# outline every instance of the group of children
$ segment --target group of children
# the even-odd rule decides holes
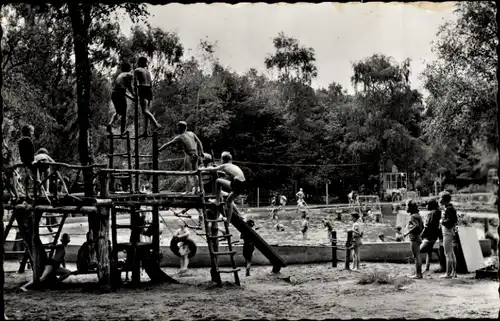
[[[421,257],[420,259],[420,253],[426,253],[427,258],[425,271],[428,271],[430,267],[430,256],[433,252],[434,244],[439,240],[440,247],[439,252],[441,257],[444,253],[445,261],[445,266],[441,266],[436,272],[446,272],[441,278],[457,278],[457,262],[454,250],[458,219],[457,213],[451,202],[451,195],[447,192],[440,193],[440,200],[434,199],[428,202],[428,208],[429,212],[426,222],[424,223],[419,213],[418,205],[413,200],[408,202],[407,211],[410,215],[410,220],[404,237],[409,236],[412,251],[415,262],[415,275],[410,277],[418,279],[423,278]],[[442,212],[439,205],[443,207]]]

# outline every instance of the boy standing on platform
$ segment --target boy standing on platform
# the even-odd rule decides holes
[[[197,135],[190,131],[187,131],[187,123],[184,121],[180,121],[177,125],[178,133],[180,133],[170,141],[161,146],[158,151],[161,152],[162,150],[175,143],[181,143],[183,147],[185,155],[184,162],[184,171],[194,171],[198,170],[199,162],[199,158],[203,159],[204,155],[203,146]],[[186,177],[187,181],[186,188],[186,193],[190,193],[192,190],[191,181],[191,177]],[[197,181],[195,178],[195,183]]]
[[[131,65],[125,61],[121,66],[121,73],[117,77],[114,82],[113,91],[112,89],[111,99],[115,109],[115,113],[113,114],[109,123],[107,126],[107,131],[112,134],[112,127],[117,117],[120,116],[120,120],[121,124],[120,129],[120,133],[122,134],[126,131],[127,111],[127,98],[134,100],[133,95],[134,97],[133,82],[133,75],[131,72]],[[128,89],[129,93],[126,93]]]
[[[147,68],[148,62],[146,57],[140,57],[138,61],[138,66],[134,71],[134,82],[137,89],[137,93],[139,101],[140,106],[144,117],[144,135],[147,136],[148,128],[148,119],[152,121],[157,129],[161,128],[161,127],[154,117],[148,110],[149,107],[153,98],[151,74]]]

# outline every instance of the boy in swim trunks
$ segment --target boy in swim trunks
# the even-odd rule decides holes
[[[305,195],[302,188],[301,189],[300,187],[299,192],[296,193],[297,200],[300,201],[298,200],[303,201],[305,196]]]
[[[60,265],[66,266],[64,262],[66,252],[66,248],[70,241],[70,237],[67,233],[63,233],[61,240],[61,244],[55,246],[55,252],[52,258],[47,260],[45,264],[45,268],[40,280],[42,282],[46,281],[53,273],[61,275],[57,281],[58,284],[74,273],[65,268]],[[32,280],[25,285],[19,289],[25,292],[27,291],[27,287],[31,286],[35,282]]]
[[[232,155],[226,151],[221,154],[222,165],[208,169],[211,171],[222,171],[226,175],[227,179],[223,178],[218,178],[216,182],[217,188],[217,199],[216,201],[219,205],[221,197],[221,194],[224,189],[230,192],[226,200],[227,206],[227,221],[230,222],[234,207],[234,200],[239,196],[245,194],[247,190],[246,185],[246,181],[245,176],[242,170],[237,166],[232,163]]]
[[[131,66],[128,62],[121,63],[121,73],[117,77],[114,82],[113,90],[111,95],[111,99],[115,109],[115,113],[113,114],[109,123],[107,127],[108,132],[111,133],[113,125],[118,115],[120,117],[120,133],[122,134],[126,131],[127,111],[127,98],[134,100],[134,92],[132,84],[133,84],[134,78],[133,74],[131,72]],[[129,93],[126,93],[128,89]]]
[[[152,82],[151,75],[147,67],[148,62],[146,57],[140,57],[138,60],[137,67],[134,71],[134,82],[137,89],[137,93],[139,101],[140,106],[144,117],[144,128],[145,132],[144,135],[147,136],[148,128],[148,119],[152,121],[155,125],[156,129],[162,128],[161,127],[154,117],[148,110],[148,109],[153,98],[152,86]]]
[[[243,255],[245,259],[246,271],[246,276],[250,276],[251,265],[254,251],[255,247],[250,237],[251,236],[246,235],[242,233],[240,237],[243,241]],[[251,219],[250,219],[245,223],[252,228],[255,226],[255,222]]]
[[[190,131],[187,131],[187,123],[184,121],[180,121],[177,125],[178,133],[180,133],[170,141],[166,143],[159,148],[159,152],[166,148],[172,144],[177,143],[181,143],[183,147],[185,155],[184,162],[184,171],[194,171],[198,170],[199,162],[200,157],[203,161],[204,155],[203,146],[197,135]],[[186,193],[190,193],[192,191],[191,180],[190,176],[185,178],[187,179],[186,186]],[[195,185],[197,180],[195,177]]]
[[[360,247],[362,244],[363,231],[362,228],[362,221],[359,215],[360,214],[354,213],[352,216],[354,223],[352,228],[353,234],[352,252],[353,266],[353,270],[359,270],[360,266]]]

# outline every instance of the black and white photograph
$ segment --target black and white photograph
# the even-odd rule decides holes
[[[0,204],[0,313],[4,320],[266,320],[500,318],[499,247],[500,222],[499,159],[498,55],[497,4],[493,1],[403,2],[242,3],[96,2],[91,1],[7,2],[0,4],[0,105],[3,200]]]

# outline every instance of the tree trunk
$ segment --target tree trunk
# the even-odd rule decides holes
[[[91,71],[89,59],[88,42],[88,30],[90,22],[90,5],[82,5],[75,3],[69,3],[68,7],[72,25],[74,45],[77,86],[77,98],[79,131],[79,157],[82,165],[88,165],[92,163],[91,145],[89,132],[91,128],[90,123],[90,99]],[[85,196],[93,196],[93,189],[92,170],[83,171]]]
[[[5,280],[4,271],[4,226],[3,222],[4,214],[4,209],[3,202],[0,202],[0,238],[1,242],[0,251],[0,310],[5,311],[4,298],[4,284]],[[0,142],[3,142],[3,97],[1,91],[3,83],[3,70],[0,70],[0,124],[2,124],[2,127],[0,131]],[[4,188],[3,175],[0,175],[0,189],[3,193]],[[3,28],[0,24],[0,42],[3,37]],[[3,143],[0,143],[0,151],[3,156]],[[0,49],[0,61],[3,61],[2,51]],[[1,165],[1,172],[4,172],[3,165],[3,161]],[[5,315],[5,312],[2,317],[2,319]],[[1,10],[1,4],[0,7]]]

